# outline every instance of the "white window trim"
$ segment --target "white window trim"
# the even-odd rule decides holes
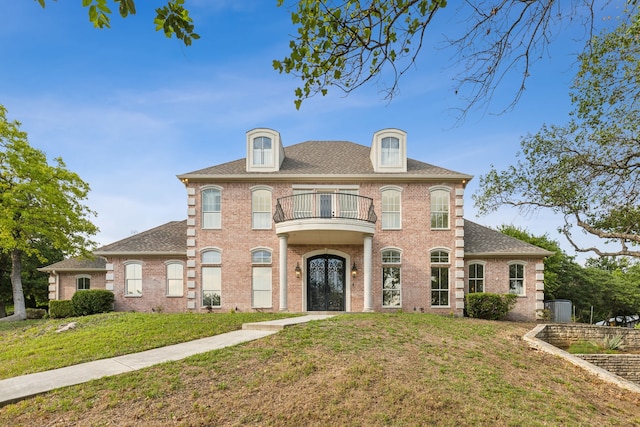
[[[251,276],[251,302],[252,308],[259,309],[269,309],[273,308],[273,279],[272,277],[269,284],[270,286],[270,304],[263,306],[259,306],[255,304],[255,294],[256,290],[254,287],[254,268],[263,268],[268,269],[273,275],[273,253],[271,249],[266,247],[257,247],[252,249],[251,250],[251,267],[252,271]],[[271,262],[254,262],[253,258],[253,254],[258,251],[264,251],[269,252],[271,258]]]
[[[468,262],[466,270],[467,278],[467,293],[470,293],[470,282],[471,278],[469,274],[469,270],[472,265],[482,265],[483,267],[483,289],[481,293],[486,293],[487,277],[486,273],[487,271],[486,267],[487,263],[486,261],[478,260],[474,260]]]
[[[284,150],[279,132],[266,128],[257,128],[246,132],[246,148],[247,152],[246,161],[246,172],[275,172],[279,170],[281,164],[284,159]],[[259,165],[254,164],[253,153],[253,140],[259,137],[266,137],[271,139],[272,143],[272,152],[271,161],[269,164]]]
[[[223,187],[215,185],[205,185],[200,188],[200,213],[201,229],[209,230],[213,230],[222,229],[223,217],[223,200],[222,202]],[[219,213],[220,217],[220,227],[204,227],[204,216],[205,212],[204,210],[203,195],[204,191],[212,189],[220,191],[220,209]]]
[[[383,273],[385,267],[399,267],[399,289],[400,301],[399,305],[384,305],[384,295],[382,301],[382,308],[401,308],[403,304],[402,279],[402,250],[398,248],[394,247],[384,247],[380,252],[382,271]],[[390,251],[399,252],[400,260],[396,262],[389,262],[383,260],[384,252]],[[385,289],[383,280],[382,286],[382,290],[383,294]]]
[[[382,230],[402,230],[402,194],[403,188],[398,186],[388,185],[380,188],[380,201],[381,217],[380,221]],[[399,223],[398,227],[383,227],[383,223],[382,218],[384,211],[382,211],[384,193],[387,191],[397,191],[399,195],[400,200],[399,201],[399,209],[398,213],[399,217]]]
[[[510,288],[510,283],[511,278],[509,270],[512,265],[521,265],[523,273],[522,282],[522,290],[523,290],[522,294],[513,294],[519,297],[527,297],[527,277],[526,270],[527,262],[522,260],[512,260],[506,263],[508,267],[507,271],[508,277],[507,289],[507,293],[511,293]]]
[[[269,186],[259,185],[257,186],[250,187],[251,195],[251,218],[252,230],[271,230],[273,221],[273,188]],[[269,211],[269,227],[255,227],[254,220],[254,215],[256,212],[254,209],[253,201],[254,194],[258,191],[265,191],[269,192],[270,196]],[[261,211],[258,213],[264,213],[267,211]]]
[[[375,172],[380,173],[407,173],[407,152],[406,147],[407,133],[399,129],[390,128],[375,132],[373,136],[370,158]],[[387,138],[388,137],[393,137],[399,139],[399,165],[395,165],[391,166],[382,164],[382,139]]]
[[[429,189],[429,228],[432,230],[451,230],[451,215],[452,211],[451,206],[451,197],[452,189],[451,187],[438,185],[439,186],[434,186]],[[432,227],[432,214],[434,213],[433,206],[433,193],[437,191],[443,191],[448,193],[447,226],[445,227]]]
[[[185,270],[185,263],[180,260],[168,260],[164,262],[165,268],[166,277],[165,296],[169,298],[181,297],[184,296],[184,288],[185,280],[184,276]],[[182,265],[183,272],[182,283],[182,289],[180,294],[169,294],[169,279],[168,270],[169,266],[175,264]]]
[[[444,308],[451,308],[451,303],[452,297],[451,293],[452,289],[452,285],[451,276],[452,272],[451,263],[451,250],[447,248],[441,247],[437,247],[429,250],[429,260],[430,268],[429,273],[429,293],[430,307],[435,309]],[[431,293],[433,290],[432,285],[431,267],[442,268],[447,268],[448,298],[448,305],[432,305]],[[439,252],[446,252],[448,255],[448,262],[431,262],[431,256],[433,252]]]
[[[85,274],[79,274],[75,276],[75,280],[76,290],[77,291],[81,290],[78,287],[78,279],[89,279],[89,289],[91,289],[91,279],[92,279],[91,275]],[[81,289],[84,290],[86,289]]]
[[[144,275],[142,270],[144,265],[143,261],[137,260],[128,260],[122,263],[125,267],[124,276],[124,298],[137,298],[142,297],[143,293],[143,277]],[[128,280],[126,272],[128,265],[140,265],[141,272],[140,277],[141,284],[140,289],[140,294],[131,294],[127,293],[128,285]]]

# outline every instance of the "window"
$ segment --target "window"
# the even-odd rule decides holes
[[[90,276],[78,276],[80,277],[76,277],[76,289],[79,290],[89,290],[90,288]]]
[[[524,295],[524,265],[520,263],[514,263],[509,265],[509,293],[519,295]]]
[[[270,137],[260,136],[253,139],[253,165],[260,166],[265,166],[272,165],[273,161],[272,141]]]
[[[138,262],[134,262],[125,264],[125,296],[142,296],[142,264]]]
[[[396,189],[383,189],[382,194],[382,205],[381,209],[382,213],[382,229],[401,229],[401,214],[400,209],[401,205],[400,196],[400,191]]]
[[[182,263],[178,262],[171,262],[166,265],[167,285],[167,296],[183,296],[183,272],[184,268]]]
[[[252,254],[252,308],[272,308],[272,269],[270,265],[272,261],[271,251],[266,250],[254,250]]]
[[[474,263],[469,265],[468,280],[468,293],[484,292],[484,265],[479,263]]]
[[[400,142],[398,138],[392,137],[386,137],[381,139],[381,166],[400,166]]]
[[[202,210],[203,214],[202,223],[202,228],[209,229],[221,229],[221,193],[220,189],[214,188],[207,188],[202,191]]]
[[[449,192],[445,190],[435,190],[431,192],[431,229],[445,229],[449,228]]]
[[[382,291],[383,295],[383,307],[401,307],[401,285],[400,262],[401,262],[400,251],[394,250],[384,250],[382,253],[382,263],[383,287]]]
[[[270,229],[272,217],[271,208],[272,205],[271,200],[271,192],[266,189],[257,189],[252,192],[252,229]]]
[[[449,265],[440,265],[449,263],[449,256],[448,252],[441,250],[433,250],[430,259],[432,265],[431,270],[431,306],[449,306]]]
[[[341,189],[343,190],[339,190],[338,199],[338,216],[342,218],[358,218],[358,190]]]
[[[202,306],[209,307],[221,307],[221,253],[217,250],[207,250],[202,252],[201,257],[202,265]]]

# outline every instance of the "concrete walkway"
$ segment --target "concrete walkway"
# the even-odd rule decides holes
[[[104,377],[133,371],[166,362],[180,360],[197,354],[215,350],[262,338],[276,333],[286,327],[315,320],[322,320],[333,316],[331,315],[308,315],[304,316],[254,323],[244,324],[241,330],[234,331],[210,337],[131,354],[89,362],[48,371],[0,380],[0,406],[15,402],[25,398],[63,387],[79,384]]]

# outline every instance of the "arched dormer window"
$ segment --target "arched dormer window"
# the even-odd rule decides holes
[[[407,171],[406,134],[404,131],[397,129],[385,129],[375,133],[373,138],[370,158],[375,172],[379,172],[398,173]]]
[[[246,167],[246,172],[274,172],[278,171],[284,159],[284,150],[280,136],[278,132],[271,129],[262,128],[258,128],[247,132],[246,137],[247,150]]]

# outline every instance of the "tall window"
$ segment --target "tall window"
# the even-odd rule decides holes
[[[272,308],[272,266],[271,268],[272,259],[271,252],[267,250],[254,250],[252,254],[252,308]]]
[[[401,203],[400,198],[401,194],[399,190],[395,189],[384,189],[382,192],[382,205],[381,209],[382,213],[382,229],[401,229]]]
[[[272,217],[271,208],[272,205],[271,200],[271,192],[266,189],[257,189],[252,192],[252,229],[270,229]]]
[[[90,288],[90,276],[78,276],[80,277],[76,277],[76,289],[79,290],[89,290]]]
[[[253,165],[260,166],[267,166],[273,163],[273,158],[272,141],[269,137],[261,136],[254,138],[253,143]]]
[[[479,263],[469,264],[468,281],[468,285],[469,293],[484,292],[484,265]]]
[[[431,252],[430,262],[431,260],[431,306],[449,306],[449,256],[448,252],[441,250],[435,250]]]
[[[398,166],[400,163],[400,142],[398,138],[392,137],[386,137],[381,140],[381,166]]]
[[[435,190],[431,192],[431,229],[445,229],[449,228],[449,192],[445,190]]]
[[[182,262],[171,262],[166,265],[167,289],[167,296],[183,296],[183,274],[184,268]]]
[[[520,263],[514,263],[509,265],[509,293],[519,295],[524,295],[524,278],[524,265]]]
[[[202,223],[202,228],[209,229],[221,229],[221,193],[220,189],[208,188],[202,191],[202,210],[203,214]]]
[[[358,190],[354,189],[340,189],[338,197],[338,216],[342,218],[358,218]]]
[[[221,307],[221,253],[216,250],[207,250],[202,252],[201,256],[202,268],[202,306],[209,307]]]
[[[394,250],[386,250],[382,252],[382,265],[383,287],[382,291],[383,295],[383,307],[401,307],[401,274],[400,270],[401,256],[400,251]]]
[[[142,264],[138,262],[134,262],[125,264],[125,296],[142,296]]]

